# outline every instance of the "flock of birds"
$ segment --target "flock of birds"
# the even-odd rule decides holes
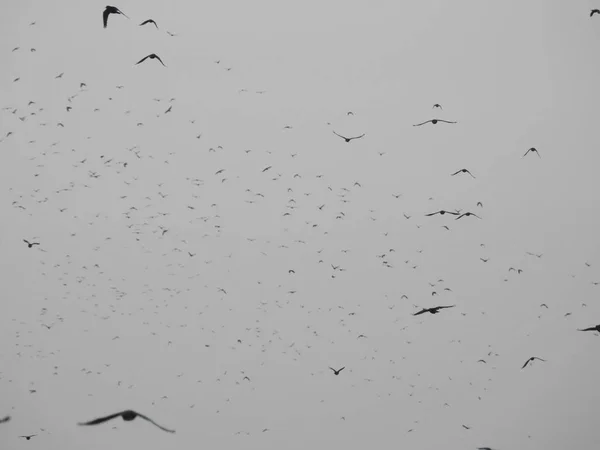
[[[145,415],[132,410],[126,410],[78,424],[82,426],[90,426],[99,425],[120,417],[126,422],[130,422],[139,417],[168,433],[175,433],[175,430],[160,425]],[[483,220],[481,216],[471,211],[441,209],[436,211],[425,214],[424,217],[443,216],[452,216],[456,220],[470,217]],[[456,308],[456,304],[450,305],[440,305],[425,307],[411,314],[415,317],[428,314],[435,315],[445,310]],[[114,6],[107,6],[102,14],[103,27],[108,28],[110,16],[117,16],[121,15],[129,19],[120,9]],[[45,252],[42,244],[37,237],[22,240],[29,250],[36,248]],[[457,124],[457,121],[452,121],[434,118],[412,125],[418,127],[428,124],[435,125],[439,123],[450,124]],[[391,253],[396,252],[392,247],[381,255],[377,255],[382,259],[384,267],[393,267],[389,261]],[[366,133],[348,137],[333,131],[334,135],[342,139],[347,143],[364,138]],[[107,158],[103,162],[104,167],[111,167],[111,164],[116,164],[122,169],[127,168],[131,163],[122,161],[118,162]],[[162,66],[167,67],[159,56],[153,53],[139,60],[135,65],[141,64],[147,60],[157,60]],[[546,359],[536,356],[530,356],[520,368],[524,369],[532,365],[534,361],[546,362]],[[450,174],[450,176],[468,175],[473,179],[477,179],[469,169],[463,168]],[[346,269],[338,265],[330,264],[333,271],[330,278],[334,279]],[[295,208],[296,201],[292,199],[285,208],[290,208],[282,216],[291,216]],[[161,224],[156,232],[160,238],[164,238],[170,229]],[[578,331],[600,333],[600,324],[580,329]],[[140,23],[139,26],[154,25],[158,31],[158,24],[152,19],[147,19]],[[339,376],[346,367],[345,365],[338,369],[328,366],[334,376]],[[540,153],[534,146],[525,151],[523,158],[534,152],[541,159]],[[19,198],[13,202],[13,207],[26,211]],[[135,212],[137,207],[132,207],[124,214],[129,220]],[[138,159],[142,158],[140,150],[135,148],[129,149]],[[89,171],[89,178],[98,178],[102,175],[96,171]],[[221,287],[216,287],[216,291],[224,296],[228,294],[227,290]],[[202,186],[202,181],[198,179],[190,180],[193,186]],[[215,172],[215,176],[223,176],[227,169],[222,168]],[[7,415],[0,420],[0,424],[6,423],[11,420],[11,416]],[[20,437],[27,440],[37,436],[37,434],[20,435]],[[349,189],[344,187],[343,192],[340,196],[344,202]],[[524,271],[520,268],[510,267],[508,271],[513,271],[520,274]],[[151,218],[164,217],[171,214],[159,212]],[[336,219],[343,220],[346,214],[342,211],[336,215]],[[74,166],[81,167],[87,162],[85,157]],[[271,164],[262,169],[262,174],[272,170]],[[590,17],[600,13],[599,9],[595,9],[590,12]],[[187,254],[191,259],[197,255],[188,249]],[[163,200],[169,195],[159,191],[158,194]],[[477,202],[476,207],[483,211],[483,202]],[[442,105],[436,103],[432,108],[442,110]],[[289,269],[288,273],[291,277],[297,272],[293,269]],[[318,211],[323,211],[325,204],[317,205]],[[142,233],[140,227],[134,227],[138,236]],[[478,447],[479,450],[495,450],[490,447]],[[528,253],[529,255],[541,258],[543,254]],[[353,186],[360,189],[361,185],[357,180]],[[197,207],[189,204],[187,208],[192,211]],[[3,140],[11,136],[14,132],[10,131],[6,135]],[[205,216],[200,219],[206,223],[210,218]],[[490,258],[480,258],[483,263],[487,263]],[[264,197],[263,193],[254,193],[249,191],[259,197]],[[291,289],[287,294],[292,295],[297,291]],[[397,200],[402,194],[392,194]],[[412,216],[404,214],[405,219],[409,220]],[[366,338],[365,334],[359,334],[358,338]],[[324,258],[319,258],[319,264],[324,263]],[[436,296],[438,291],[433,291],[430,296]],[[42,323],[49,330],[53,327]],[[293,178],[300,178],[300,174],[295,174]],[[172,105],[165,112],[165,114],[171,111]],[[80,88],[86,87],[85,83],[81,83]],[[447,286],[443,291],[452,291]],[[248,238],[248,242],[254,242],[253,238]],[[467,425],[461,425],[466,429],[471,429]],[[16,115],[17,107],[11,112]],[[225,182],[228,178],[222,178],[221,183]],[[250,381],[250,377],[244,376],[245,380]],[[74,186],[71,186],[65,190],[72,190]],[[487,363],[482,358],[478,362]],[[288,192],[293,193],[292,189],[288,187]],[[68,106],[66,111],[70,111],[72,107]],[[347,115],[355,115],[352,111]],[[290,125],[284,129],[292,129]],[[66,208],[59,210],[64,213]],[[312,227],[317,227],[317,224],[312,224]],[[448,225],[442,226],[448,230]],[[409,299],[404,294],[402,298]],[[252,204],[255,200],[248,200]],[[545,304],[539,305],[548,308]],[[195,138],[200,139],[201,134]],[[209,150],[215,152],[215,148]],[[432,282],[431,287],[436,286]],[[141,239],[136,237],[137,242]],[[30,106],[35,102],[30,102]],[[4,108],[10,110],[14,108]],[[316,253],[321,253],[322,249]],[[279,176],[273,179],[279,179]],[[413,264],[406,261],[407,264]],[[22,122],[27,119],[23,118]],[[219,205],[211,205],[215,207]]]

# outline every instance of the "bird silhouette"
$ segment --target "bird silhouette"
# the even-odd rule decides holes
[[[531,363],[536,359],[544,362],[547,361],[543,359],[538,357],[533,356],[533,357],[528,358],[524,364],[521,369],[524,369],[527,365]]]
[[[113,6],[106,6],[106,7],[103,13],[103,20],[104,28],[107,28],[108,20],[108,18],[110,14],[119,14],[123,15],[127,18],[129,19],[129,17],[127,16],[117,8]]]
[[[443,110],[442,106],[439,104],[437,103],[433,105],[432,109],[437,108],[438,108]]]
[[[4,418],[0,419],[0,423],[5,423],[11,420],[11,416],[9,415],[5,416]]]
[[[77,424],[82,426],[95,425],[100,424],[113,419],[117,417],[121,416],[124,421],[133,421],[136,417],[140,417],[151,423],[164,431],[171,433],[175,433],[175,430],[168,429],[158,424],[148,417],[142,414],[136,412],[132,410],[126,410],[121,412],[113,414],[86,422]]]
[[[447,211],[445,210],[442,210],[428,214],[424,215],[427,216],[432,216],[438,214],[443,215],[448,214],[455,215],[459,215],[459,213]]]
[[[429,308],[425,308],[418,312],[413,314],[413,316],[415,316],[423,314],[428,312],[432,314],[438,314],[441,309],[452,308],[456,306],[457,305],[453,305],[449,306],[438,306]]]
[[[148,19],[144,21],[138,26],[142,26],[147,24],[150,23],[154,24],[157,29],[158,29],[158,27],[156,23],[153,19]]]
[[[584,329],[580,329],[577,331],[595,331],[600,332],[600,324],[598,325]]]
[[[339,134],[334,131],[333,132],[334,134],[339,137],[345,140],[347,143],[354,139],[359,139],[365,136],[367,134],[365,133],[361,134],[363,135],[352,137],[346,137]]]
[[[460,173],[468,173],[471,177],[475,179],[476,177],[473,176],[471,172],[467,169],[463,168],[450,175],[453,176],[454,176]]]
[[[345,366],[337,370],[331,367],[328,367],[335,373],[333,374],[337,376],[339,375],[341,371],[345,369]]]
[[[600,14],[600,9],[592,9],[590,13],[590,17],[593,17],[594,14]]]
[[[159,56],[153,53],[152,53],[143,58],[134,65],[137,65],[143,62],[147,59],[149,58],[152,59],[158,59],[159,62],[165,67],[167,67],[163,62]]]
[[[524,158],[528,153],[533,152],[531,153],[536,153],[539,158],[541,158],[541,157],[537,149],[533,147],[531,148],[529,148],[523,156],[522,158]]]
[[[30,242],[27,240],[23,239],[23,243],[24,241],[28,246],[28,248],[31,248],[36,245],[40,245],[40,243],[36,242]]]
[[[465,217],[473,216],[478,218],[481,219],[481,217],[480,217],[475,214],[470,212],[467,212],[460,215],[454,220],[457,220],[461,218],[467,216]]]
[[[23,435],[18,437],[23,438],[25,438],[23,439],[29,440],[33,437],[37,436],[37,434],[34,434],[30,435]]]
[[[439,122],[447,123],[451,124],[455,124],[458,122],[454,121],[448,121],[440,119],[431,119],[429,120],[412,126],[421,126],[428,123],[436,124]]]

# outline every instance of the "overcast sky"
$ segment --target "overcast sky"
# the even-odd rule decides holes
[[[577,331],[600,323],[600,213],[598,134],[600,15],[589,17],[593,1],[303,1],[125,1],[115,5],[130,18],[111,14],[106,30],[101,24],[105,2],[6,0],[0,22],[0,206],[0,259],[3,291],[0,312],[0,415],[13,418],[0,426],[0,444],[6,449],[209,448],[290,449],[361,448],[536,449],[593,448],[600,440],[596,410],[600,369],[598,333]],[[176,432],[170,435],[140,419],[80,428],[77,423],[126,409],[134,409]],[[473,213],[477,216],[425,215],[441,209]],[[422,307],[456,306],[415,316]],[[167,67],[156,60],[134,63],[155,52]],[[531,355],[546,359],[520,369]],[[457,121],[419,126],[430,118]],[[348,137],[365,136],[347,143],[332,131]],[[150,17],[159,25],[137,26]],[[18,436],[36,434],[29,442]]]

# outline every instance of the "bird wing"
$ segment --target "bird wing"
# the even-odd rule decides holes
[[[107,28],[107,25],[108,17],[110,13],[106,8],[103,12],[103,22],[104,28]]]
[[[455,219],[456,220],[458,220],[466,215],[467,214],[461,214],[460,216]]]
[[[329,367],[335,374],[336,370],[329,366]]]
[[[454,124],[458,122],[455,121],[448,121],[440,119],[438,119],[438,121],[446,123]]]
[[[105,422],[122,415],[124,411],[117,413],[116,413],[103,417],[99,418],[86,422],[82,423],[78,423],[78,425],[96,425]]]
[[[5,417],[1,419],[0,418],[0,423],[4,423],[9,421],[11,420],[11,416],[7,416]]]
[[[29,245],[30,245],[30,242],[24,239],[23,238],[23,242],[24,242]]]
[[[424,215],[426,216],[432,216],[438,214],[439,214],[439,210],[438,212],[431,213],[429,214]]]
[[[362,135],[354,137],[348,138],[352,140],[353,139],[358,139],[363,137],[367,134],[365,133],[362,134]]]
[[[413,314],[413,316],[416,316],[422,314],[426,312],[429,312],[430,310],[426,308],[422,309],[422,310],[418,312]]]
[[[141,63],[146,60],[149,56],[149,55],[143,58],[134,65],[137,65]]]
[[[456,306],[457,305],[452,305],[448,306],[439,306],[436,308],[440,309],[443,309],[452,308]]]
[[[432,121],[433,120],[429,120],[422,123],[413,125],[414,126],[421,126]]]
[[[137,415],[142,418],[148,421],[164,431],[171,433],[175,433],[175,430],[168,429],[158,424],[148,417],[142,414],[140,414],[138,413]]]
[[[337,371],[338,373],[345,369],[345,366],[341,368]]]
[[[339,134],[332,130],[333,133],[338,136],[344,139],[348,139],[347,138]]]
[[[462,170],[459,170],[454,173],[450,175],[453,176],[454,176],[460,173]]]
[[[524,364],[521,369],[525,368],[529,363],[531,360],[531,358],[527,360]]]
[[[121,11],[117,8],[116,8],[118,13],[123,15],[127,18],[129,19],[130,18]]]
[[[163,66],[167,67],[163,62],[159,56],[157,55],[154,56],[160,61]]]

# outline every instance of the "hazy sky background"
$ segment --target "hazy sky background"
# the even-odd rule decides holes
[[[600,323],[600,280],[598,146],[600,16],[588,17],[593,1],[336,1],[125,1],[115,5],[131,18],[111,14],[107,30],[102,27],[103,2],[7,0],[0,21],[0,158],[0,258],[3,293],[0,309],[0,412],[13,420],[0,426],[0,444],[7,449],[205,448],[300,449],[388,447],[470,449],[483,445],[502,450],[593,448],[600,440],[596,410],[600,364],[597,333],[576,331]],[[178,433],[167,434],[140,419],[83,428],[75,424],[124,409],[135,409]],[[424,217],[439,209],[471,211],[483,218],[443,216]],[[412,316],[421,307],[457,305],[436,315]],[[133,66],[148,53],[157,53],[168,67],[152,60]],[[413,126],[434,117],[459,123]],[[366,137],[347,144],[331,132]],[[547,359],[520,370],[530,355]],[[465,167],[476,176],[450,174]],[[336,377],[328,367],[347,367]],[[137,26],[150,17],[159,25]],[[22,239],[41,243],[30,250]],[[541,154],[522,155],[532,146]]]

